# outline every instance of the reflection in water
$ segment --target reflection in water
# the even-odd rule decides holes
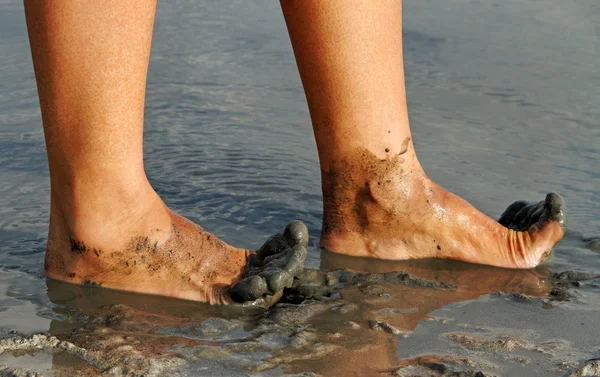
[[[382,273],[393,271],[405,271],[417,277],[437,282],[457,286],[452,290],[429,289],[407,286],[377,283],[378,289],[371,287],[352,287],[342,292],[344,299],[352,303],[358,303],[358,309],[344,316],[344,321],[352,321],[361,325],[361,329],[348,331],[339,343],[340,347],[319,362],[318,370],[325,375],[370,375],[399,366],[400,362],[396,355],[396,347],[401,346],[402,335],[393,341],[388,333],[369,329],[369,321],[378,320],[384,321],[402,332],[412,332],[422,320],[446,320],[433,318],[427,315],[444,306],[457,301],[475,299],[482,295],[500,291],[507,293],[522,294],[538,297],[546,296],[552,288],[550,273],[546,267],[542,266],[534,270],[513,270],[441,260],[387,261],[354,258],[325,251],[321,254],[321,268],[327,270],[345,268],[361,272]],[[339,324],[333,323],[331,313],[325,313],[315,321],[322,331],[339,331]],[[298,364],[300,370],[315,370],[314,361]]]
[[[450,2],[406,1],[404,41],[408,100],[416,146],[426,172],[445,187],[469,199],[487,214],[498,214],[513,200],[536,198],[551,190],[563,194],[568,201],[571,231],[555,251],[549,266],[554,271],[600,271],[597,236],[600,225],[598,174],[600,119],[598,72],[598,1],[482,2],[459,0]],[[221,2],[219,6],[200,1],[176,1],[158,8],[149,73],[145,120],[145,167],[154,186],[171,206],[236,246],[255,245],[294,218],[305,220],[314,236],[318,237],[321,221],[320,174],[304,96],[279,5],[238,6],[237,2]],[[10,0],[0,0],[1,52],[0,137],[0,293],[5,290],[0,325],[28,333],[41,331],[50,317],[52,334],[99,352],[99,357],[124,355],[127,345],[145,354],[170,355],[163,350],[173,344],[231,345],[215,337],[208,339],[192,327],[209,317],[232,318],[227,314],[204,305],[49,282],[48,291],[58,314],[51,315],[38,271],[42,268],[48,225],[49,178],[35,82],[21,3]],[[407,332],[424,323],[434,308],[498,290],[544,295],[550,280],[545,269],[530,271],[498,270],[479,266],[434,262],[397,263],[351,260],[324,254],[323,267],[383,271],[396,268],[458,286],[458,290],[439,290],[393,285],[384,287],[393,298],[377,297],[377,288],[350,287],[342,292],[342,299],[315,303],[300,308],[317,312],[284,334],[293,341],[280,351],[264,348],[276,359],[288,354],[290,368],[340,376],[331,364],[348,371],[347,376],[397,363],[394,350],[405,346],[401,338],[369,329],[368,320],[379,319]],[[592,338],[599,326],[597,317],[585,317],[589,303],[579,311],[572,306],[566,309],[560,326],[570,330],[562,336],[591,358],[598,348]],[[241,330],[227,336],[250,345],[264,322],[266,331],[276,331],[272,323],[284,309],[283,304],[268,314],[241,321]],[[307,322],[322,335],[323,347],[316,346],[318,338],[301,347],[299,335]],[[537,317],[526,325],[537,332],[548,328],[548,323]],[[596,304],[600,284],[584,284]],[[75,361],[56,354],[56,370]],[[357,309],[331,312],[330,307],[356,303]],[[536,375],[557,375],[553,372],[543,372],[533,363],[526,368]],[[315,358],[319,352],[328,356],[320,361],[299,361],[305,355]],[[473,318],[456,316],[456,322],[473,323]],[[14,364],[35,368],[29,358]],[[399,309],[387,316],[377,308]],[[360,330],[343,325],[354,319]],[[502,306],[512,314],[516,308],[504,302]],[[515,329],[524,326],[518,317],[513,320]],[[438,336],[420,338],[435,343]],[[590,338],[587,348],[577,342]],[[183,331],[165,331],[179,326]],[[318,259],[316,251],[309,259]]]
[[[507,269],[440,259],[427,259],[400,261],[392,261],[361,258],[356,258],[327,251],[323,251],[321,255],[321,269],[328,270],[346,269],[356,271],[372,273],[383,273],[393,271],[406,271],[420,278],[456,286],[460,292],[464,292],[466,296],[457,299],[473,299],[482,294],[498,291],[514,293],[519,293],[536,296],[545,295],[551,288],[550,273],[547,265],[542,265],[534,269],[521,270],[517,269]]]
[[[193,325],[199,324],[210,318],[235,319],[234,323],[242,327],[254,321],[265,312],[259,308],[226,307],[212,306],[207,304],[155,296],[138,294],[107,289],[94,286],[80,286],[47,279],[48,296],[55,305],[54,311],[62,316],[62,320],[52,320],[48,333],[93,353],[98,362],[84,363],[74,361],[72,356],[61,353],[54,354],[53,369],[55,373],[72,375],[74,369],[81,373],[97,373],[112,366],[147,371],[156,367],[156,359],[169,359],[175,355],[167,350],[176,345],[191,347],[205,345],[220,345],[212,339],[203,339],[198,337],[199,331],[194,331]],[[164,329],[178,329],[179,327],[189,331],[169,332],[162,333]],[[241,339],[246,337],[250,334],[241,329]]]
[[[377,274],[393,271],[405,271],[419,278],[452,286],[457,288],[424,288],[414,284],[403,285],[381,280],[364,282],[342,289],[341,297],[292,307],[288,304],[282,304],[267,312],[229,307],[212,307],[205,304],[69,284],[48,280],[48,296],[58,307],[54,310],[65,318],[52,321],[50,333],[84,348],[112,358],[122,358],[133,347],[145,361],[186,354],[185,349],[194,350],[210,347],[221,349],[234,346],[247,351],[270,351],[257,363],[248,363],[244,368],[261,370],[283,365],[287,372],[312,371],[326,376],[353,375],[369,375],[396,367],[402,362],[396,357],[396,348],[402,345],[402,338],[408,336],[422,320],[446,320],[429,316],[432,311],[459,300],[471,300],[483,295],[498,291],[540,297],[547,295],[552,287],[549,271],[543,267],[533,270],[513,270],[437,260],[400,261],[381,261],[343,256],[324,251],[321,256],[321,270],[345,269]],[[267,334],[288,337],[277,347],[257,343],[256,339]],[[56,372],[74,366],[72,361],[55,357],[53,365]],[[217,328],[206,329],[208,318],[223,318],[229,320],[217,323]],[[371,328],[373,321],[385,322],[391,327],[378,331]],[[207,354],[203,351],[201,357],[223,358],[223,354]],[[187,353],[185,359],[189,362],[199,361]],[[310,313],[303,316],[299,312]]]

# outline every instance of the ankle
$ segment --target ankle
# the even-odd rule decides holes
[[[416,156],[409,128],[407,116],[399,116],[393,119],[386,118],[380,119],[370,119],[342,118],[333,116],[323,119],[313,119],[313,124],[321,168],[327,170],[338,162],[354,155],[359,151],[365,150],[378,159],[385,160],[399,155],[410,164],[417,162]],[[365,128],[365,124],[370,125]]]
[[[422,197],[425,192],[435,190],[438,186],[429,180],[416,159],[411,163],[403,159],[402,155],[397,155],[382,159],[367,150],[361,150],[340,161],[333,163],[328,171],[322,171],[322,178],[324,213],[323,230],[324,234],[334,233],[339,234],[356,232],[360,233],[366,231],[369,226],[385,221],[391,215],[397,215],[406,202],[413,200],[415,196]]]
[[[68,189],[61,191],[53,189],[51,193],[50,220],[50,232],[54,237],[58,237],[64,240],[79,240],[94,244],[102,244],[119,239],[121,234],[129,234],[134,226],[141,220],[150,216],[156,218],[168,213],[168,209],[164,205],[159,197],[146,180],[122,185],[113,183],[99,186],[94,190],[80,189]]]

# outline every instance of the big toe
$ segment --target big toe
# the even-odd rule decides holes
[[[567,220],[564,206],[564,199],[559,195],[555,193],[549,193],[543,201],[530,203],[523,201],[518,201],[510,205],[503,213],[498,221],[501,225],[517,231],[528,231],[534,226],[540,231],[548,222],[556,222],[563,231],[566,227]]]
[[[253,257],[252,264],[262,263],[265,259],[274,255],[279,254],[292,247],[300,245],[306,248],[308,244],[309,236],[307,226],[302,221],[296,220],[288,224],[282,233],[278,233],[272,236],[257,250]]]
[[[499,223],[511,229],[529,234],[530,242],[522,245],[526,249],[522,250],[521,255],[529,255],[527,266],[534,266],[544,262],[549,259],[553,248],[562,238],[566,228],[567,220],[563,198],[559,195],[554,193],[548,193],[545,200],[535,203],[529,203],[521,201],[514,203],[506,209],[499,219]]]
[[[303,270],[307,254],[308,230],[305,224],[300,221],[292,221],[283,232],[275,235],[268,239],[263,246],[250,256],[249,263],[249,269],[245,277],[232,287],[229,292],[230,299],[235,302],[269,307],[280,297],[283,289],[291,287],[294,280]]]

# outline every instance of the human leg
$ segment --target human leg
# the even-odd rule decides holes
[[[100,2],[88,0],[53,3],[25,0],[25,9],[46,141],[51,181],[50,225],[44,270],[49,277],[74,283],[94,283],[105,287],[214,303],[230,302],[229,288],[245,275],[251,258],[258,270],[264,259],[253,257],[250,251],[229,246],[191,222],[169,210],[151,187],[144,172],[142,138],[145,88],[156,1],[150,0]],[[292,246],[306,247],[306,230],[297,224],[291,227],[296,232],[261,250],[261,254],[279,253]],[[272,279],[257,277],[250,288],[247,282],[233,291],[250,301],[265,294],[275,295],[281,289],[271,290]]]
[[[502,225],[481,213],[464,200],[440,187],[427,177],[418,160],[412,141],[406,103],[402,49],[402,9],[400,0],[351,0],[307,1],[281,0],[282,7],[308,103],[321,165],[324,209],[321,245],[337,253],[385,259],[445,258],[504,267],[523,268],[533,267],[547,258],[552,248],[563,237],[565,220],[562,199],[554,193],[535,206],[513,205],[502,217]]]

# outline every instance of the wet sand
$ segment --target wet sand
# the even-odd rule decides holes
[[[77,286],[51,280],[45,282],[52,312],[48,331],[25,335],[16,329],[2,329],[0,344],[0,375],[31,376],[257,376],[261,375],[376,376],[382,375],[413,376],[587,376],[598,372],[598,312],[600,308],[600,274],[572,271],[554,272],[543,266],[534,270],[509,270],[437,260],[405,262],[372,261],[340,256],[324,251],[321,256],[321,269],[307,268],[272,310],[243,306],[216,307],[190,302],[121,292],[89,286]]]
[[[145,118],[145,166],[152,184],[171,207],[232,245],[254,248],[293,219],[303,219],[311,232],[306,268],[325,271],[352,270],[376,275],[308,272],[272,311],[215,308],[204,305],[47,281],[41,274],[48,224],[49,180],[35,83],[21,2],[0,0],[0,253],[0,376],[260,376],[300,375],[345,376],[590,376],[600,374],[600,278],[600,193],[598,187],[600,96],[598,24],[600,4],[597,0],[528,2],[518,1],[404,1],[404,54],[411,129],[421,162],[430,177],[496,219],[515,200],[535,200],[552,191],[562,194],[567,204],[568,232],[546,265],[532,271],[515,271],[441,262],[395,263],[336,259],[315,248],[321,226],[320,172],[306,103],[278,3],[181,1],[159,4],[150,63]]]

